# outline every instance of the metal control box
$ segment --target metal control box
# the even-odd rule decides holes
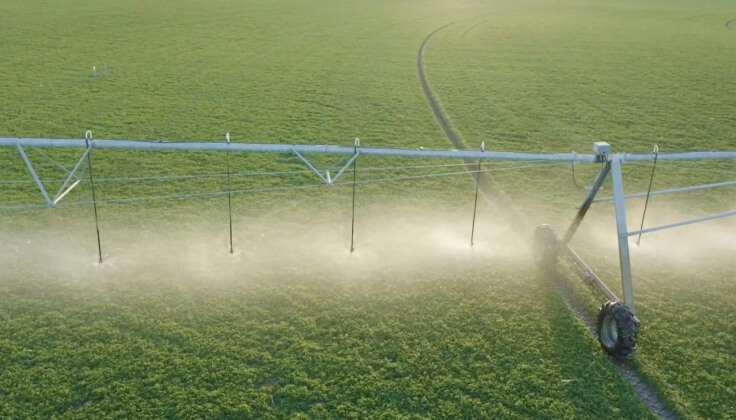
[[[611,149],[610,145],[608,143],[604,142],[594,142],[593,147],[593,149],[594,153],[598,156],[606,155],[610,155]]]

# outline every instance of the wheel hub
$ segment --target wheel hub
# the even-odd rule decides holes
[[[610,313],[604,317],[603,324],[601,330],[601,340],[605,346],[610,348],[614,347],[618,339],[618,331],[616,322],[614,318]]]

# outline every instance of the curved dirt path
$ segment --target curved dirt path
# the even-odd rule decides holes
[[[419,80],[422,90],[435,119],[448,139],[456,149],[467,149],[458,132],[450,126],[449,117],[443,110],[436,95],[432,91],[426,76],[423,60],[425,49],[430,39],[440,31],[459,22],[455,21],[437,28],[425,37],[419,49],[417,57],[417,70]],[[659,398],[656,389],[645,382],[629,361],[623,361],[611,358],[620,374],[632,387],[637,394],[656,416],[665,420],[677,420],[677,418]],[[550,274],[563,300],[570,309],[593,335],[597,337],[596,330],[596,322],[593,316],[583,309],[584,307],[574,294],[560,279],[558,275]],[[478,180],[480,189],[486,198],[497,204],[498,209],[502,211],[506,219],[512,222],[518,232],[531,232],[529,222],[522,219],[517,212],[513,210],[507,200],[502,201],[497,198],[487,178],[480,176]],[[469,171],[475,171],[477,162],[464,160]],[[736,22],[736,18],[726,24],[728,28],[730,22]]]
[[[485,19],[473,25],[467,29],[463,32],[460,38],[464,38],[473,30],[479,26],[486,23],[488,20],[489,19]]]
[[[436,98],[433,94],[430,87],[426,76],[423,62],[424,50],[429,41],[435,34],[444,29],[459,22],[455,21],[447,24],[436,29],[426,36],[419,49],[416,62],[419,80],[422,90],[435,119],[440,126],[446,137],[451,141],[455,148],[460,149],[466,149],[466,148],[459,135],[453,131],[449,123],[449,119],[440,106]]]
[[[434,30],[425,37],[418,51],[416,62],[419,82],[426,100],[436,120],[446,137],[453,145],[457,149],[468,149],[459,132],[452,128],[449,118],[442,108],[437,98],[433,93],[427,78],[423,60],[425,49],[428,43],[433,36],[442,30],[463,21],[459,20],[444,25]],[[483,194],[486,199],[497,205],[496,208],[502,213],[505,218],[513,224],[518,233],[531,235],[527,228],[531,224],[527,221],[523,221],[519,212],[514,210],[511,204],[506,200],[501,200],[498,194],[489,181],[487,177],[481,176],[472,176],[479,184],[479,189]],[[464,160],[467,169],[472,173],[477,170],[477,161],[468,160]]]

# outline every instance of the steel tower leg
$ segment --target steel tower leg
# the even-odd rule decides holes
[[[613,187],[615,209],[619,248],[620,266],[624,298],[624,302],[635,315],[630,257],[626,217],[626,210],[620,157],[614,156],[611,161],[611,171]]]

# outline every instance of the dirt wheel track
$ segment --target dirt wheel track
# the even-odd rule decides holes
[[[430,107],[437,122],[440,126],[445,135],[452,143],[455,148],[462,149],[466,148],[460,137],[452,128],[449,122],[449,118],[444,113],[434,95],[433,95],[426,76],[423,62],[424,50],[430,39],[437,33],[442,30],[459,22],[455,21],[447,24],[436,29],[426,36],[419,49],[417,57],[417,68],[420,84],[425,97]]]
[[[467,29],[463,32],[460,38],[464,38],[473,30],[481,25],[485,24],[488,20],[489,19],[486,19],[473,25]]]
[[[427,78],[423,59],[426,46],[431,38],[437,33],[446,28],[462,21],[455,21],[437,28],[425,37],[418,51],[416,62],[419,82],[426,100],[436,120],[446,137],[453,145],[457,149],[468,149],[461,137],[460,133],[452,127],[449,118],[442,108],[437,98],[433,93]],[[515,227],[520,232],[532,232],[526,228],[531,225],[529,222],[521,219],[520,215],[521,213],[514,210],[510,202],[501,198],[499,193],[492,185],[487,178],[483,176],[478,176],[479,188],[485,198],[496,205],[496,207]],[[477,171],[477,161],[464,160],[466,167],[469,171]]]
[[[458,149],[468,149],[459,134],[451,125],[449,117],[440,105],[438,98],[432,91],[426,76],[423,60],[425,49],[430,39],[440,31],[459,22],[455,21],[444,25],[434,30],[425,37],[419,49],[417,57],[417,69],[419,81],[424,95],[435,118],[448,140]],[[656,416],[665,420],[677,420],[677,418],[659,398],[656,389],[645,382],[632,366],[630,361],[611,358],[621,375],[632,387],[637,394]],[[596,323],[594,317],[582,308],[584,307],[576,296],[565,284],[557,273],[547,273],[554,283],[564,302],[592,334],[596,337]],[[499,209],[503,211],[505,217],[512,222],[518,232],[530,232],[531,230],[529,222],[518,216],[519,213],[510,208],[510,204],[505,200],[500,200],[488,180],[484,177],[479,177],[480,189],[488,200],[495,203]],[[476,162],[465,160],[466,166],[470,171],[475,170]],[[736,18],[726,23],[727,29],[730,22],[736,22]]]
[[[611,357],[618,371],[621,375],[632,387],[637,394],[656,416],[664,420],[677,420],[677,418],[659,398],[655,387],[645,382],[644,380],[634,368],[630,360],[621,360]],[[552,279],[560,295],[567,306],[578,318],[589,331],[597,340],[596,324],[596,320],[594,316],[584,309],[584,305],[570,288],[565,283],[560,277],[558,273],[546,273]]]

